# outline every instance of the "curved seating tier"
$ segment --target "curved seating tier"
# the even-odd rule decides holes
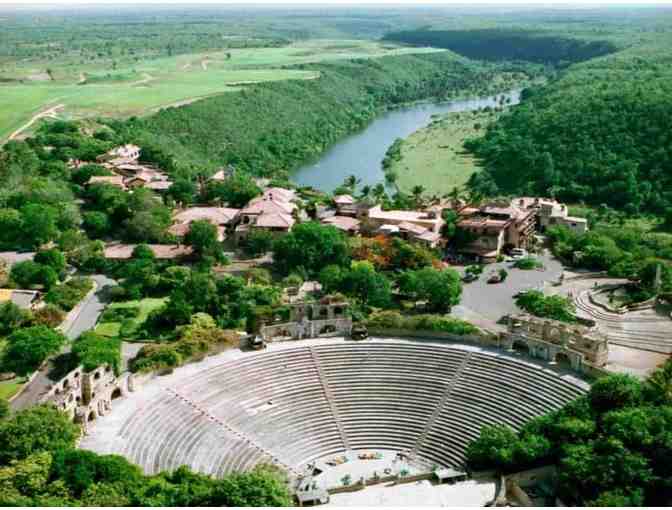
[[[120,453],[150,473],[174,469],[183,464],[217,477],[229,472],[250,469],[260,462],[274,462],[297,473],[313,460],[352,450],[392,450],[410,452],[422,463],[456,467],[463,464],[465,448],[484,425],[507,424],[517,429],[532,417],[558,408],[581,394],[583,390],[549,370],[507,357],[431,343],[374,341],[359,343],[343,342],[254,353],[172,382],[149,401],[135,406],[116,427],[114,440],[106,443],[105,453]],[[84,439],[82,447],[96,449],[96,441]],[[128,398],[140,398],[143,390]]]

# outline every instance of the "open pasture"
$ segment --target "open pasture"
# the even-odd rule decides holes
[[[79,118],[97,116],[125,117],[147,113],[163,107],[180,105],[203,97],[233,90],[248,83],[293,79],[315,79],[319,75],[313,71],[283,68],[290,65],[337,59],[364,58],[413,52],[436,51],[428,48],[409,48],[369,41],[352,40],[309,40],[281,47],[232,49],[225,51],[186,54],[137,62],[121,61],[105,65],[99,62],[88,65],[73,57],[54,62],[26,60],[0,63],[0,92],[4,100],[0,104],[0,139],[4,140],[28,124],[32,117],[58,104],[64,104],[58,115],[64,118]]]

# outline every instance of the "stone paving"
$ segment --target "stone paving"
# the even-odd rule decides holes
[[[375,506],[394,507],[406,507],[410,508],[423,506],[444,507],[483,507],[495,498],[496,484],[494,480],[470,480],[452,485],[445,484],[439,485],[434,485],[428,481],[421,481],[413,483],[397,485],[385,484],[371,486],[359,491],[331,495],[328,506],[347,507],[371,507]]]

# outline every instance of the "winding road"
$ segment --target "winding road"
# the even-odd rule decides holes
[[[72,341],[86,331],[91,329],[95,326],[107,303],[109,287],[117,283],[104,275],[91,275],[96,285],[96,290],[87,297],[79,306],[76,312],[63,323],[60,328],[67,338]],[[54,382],[48,376],[52,367],[50,362],[46,362],[43,366],[15,399],[11,403],[12,409],[16,411],[26,408],[36,403],[40,396],[48,390]],[[61,355],[70,351],[70,343],[63,348]]]

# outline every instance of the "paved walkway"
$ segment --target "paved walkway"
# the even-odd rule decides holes
[[[97,286],[97,290],[88,297],[80,306],[79,310],[63,324],[62,331],[69,340],[74,340],[82,333],[94,327],[105,306],[109,287],[117,283],[103,275],[91,275]],[[54,382],[47,376],[53,367],[49,361],[38,372],[22,391],[20,395],[11,402],[12,409],[17,410],[24,409],[36,403],[40,396],[48,390]],[[71,347],[68,343],[59,354],[69,353]]]

